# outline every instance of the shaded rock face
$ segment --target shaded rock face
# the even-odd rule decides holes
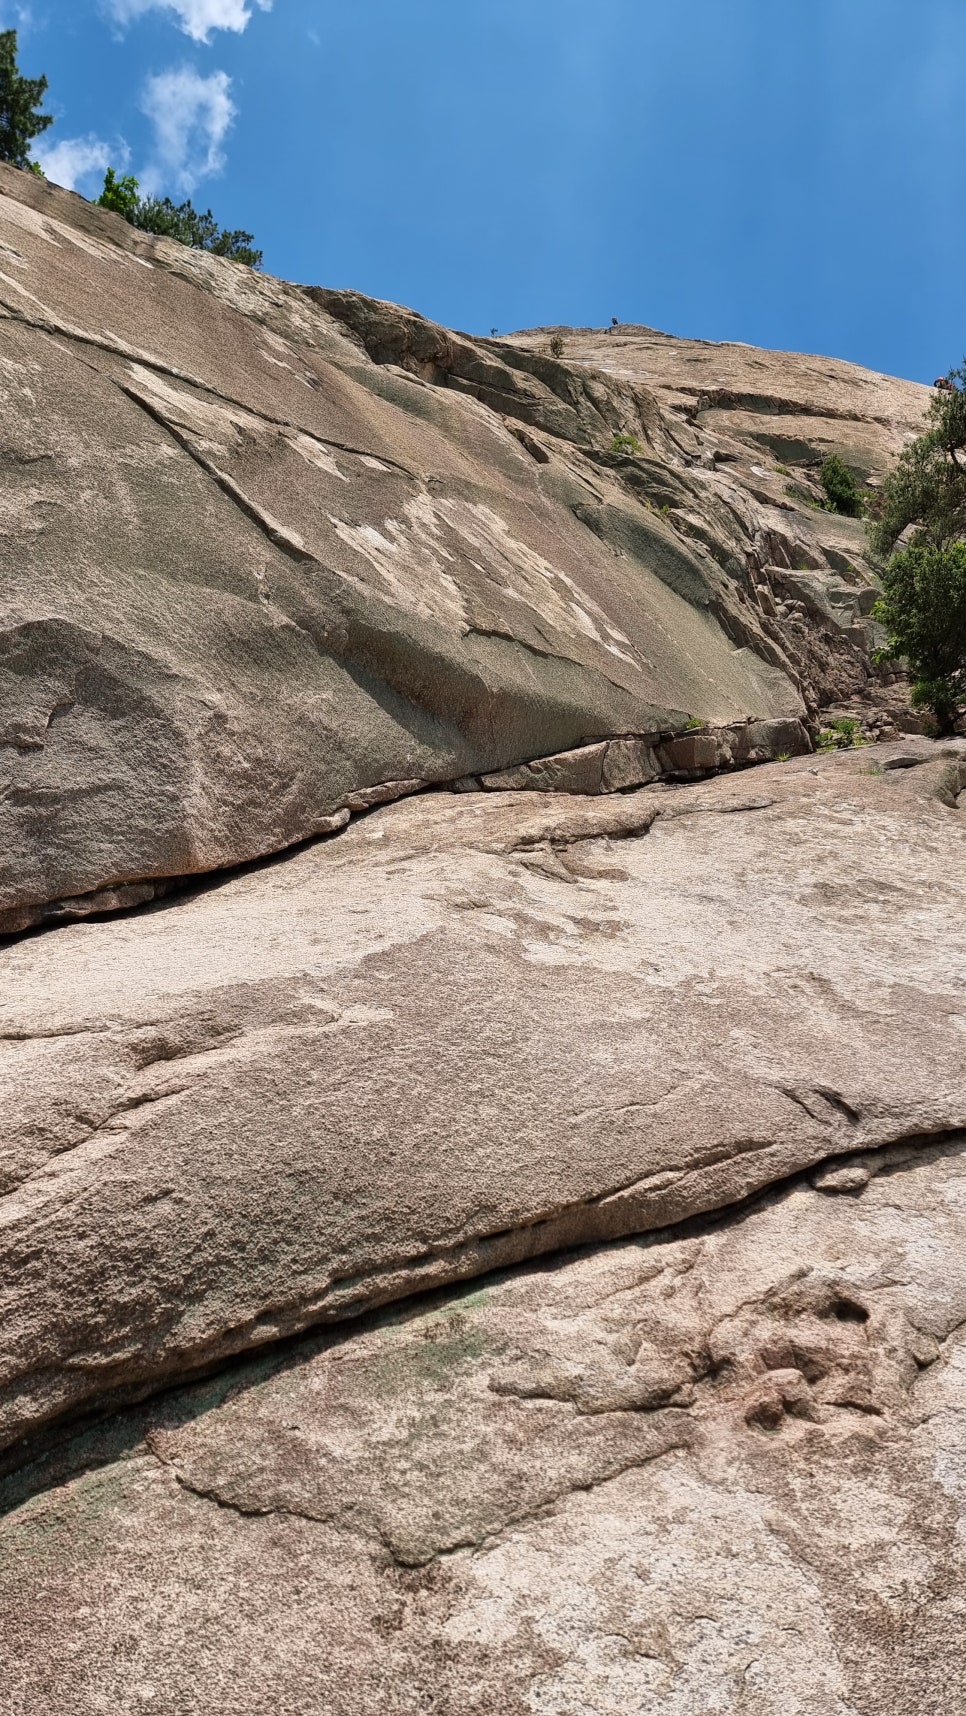
[[[868,681],[868,575],[857,527],[810,513],[746,470],[732,481],[705,467],[710,430],[684,422],[665,389],[624,361],[621,373],[448,333],[405,311],[348,294],[297,288],[136,232],[108,213],[11,169],[0,169],[3,576],[0,592],[0,928],[136,901],[165,880],[249,861],[339,825],[366,795],[492,773],[613,735],[657,736],[699,719],[796,718]],[[825,376],[813,365],[805,391],[819,413],[848,393],[848,365]],[[768,567],[811,569],[818,584],[783,597]],[[878,379],[912,421],[926,393]],[[616,432],[638,435],[647,456],[628,460],[607,452]]]

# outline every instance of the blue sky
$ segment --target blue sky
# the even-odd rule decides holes
[[[38,152],[53,177],[95,195],[108,159],[176,198],[188,193],[225,225],[251,228],[272,272],[307,282],[350,287],[408,304],[445,323],[477,333],[553,323],[601,325],[612,316],[688,335],[828,353],[928,382],[963,356],[966,332],[966,0],[170,0],[0,0],[0,27],[19,27],[22,70],[47,73],[56,123]]]

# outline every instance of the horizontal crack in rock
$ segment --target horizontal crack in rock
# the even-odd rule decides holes
[[[442,1256],[399,1257],[389,1267],[394,1273],[381,1289],[373,1277],[365,1303],[347,1296],[333,1304],[339,1288],[358,1284],[360,1277],[331,1280],[311,1304],[269,1307],[256,1321],[230,1330],[210,1349],[193,1353],[190,1363],[169,1366],[162,1374],[117,1388],[92,1412],[89,1404],[38,1427],[0,1461],[0,1472],[12,1471],[69,1437],[77,1420],[93,1421],[175,1388],[225,1373],[257,1353],[284,1346],[315,1328],[340,1324],[342,1338],[352,1339],[352,1322],[359,1317],[379,1314],[390,1302],[399,1308],[427,1291],[457,1287],[513,1266],[586,1246],[607,1245],[613,1239],[644,1233],[654,1246],[715,1231],[723,1225],[741,1222],[762,1200],[780,1197],[808,1182],[809,1168],[760,1186],[735,1203],[696,1210],[649,1229],[626,1224],[582,1234],[572,1229],[557,1233],[544,1245],[525,1242],[546,1219],[465,1243],[461,1256],[453,1249],[443,1270],[435,1268]],[[966,1131],[956,1129],[931,1134],[905,1133],[881,1146],[909,1141],[933,1151],[966,1149]],[[800,1270],[770,1291],[770,1301],[793,1289],[806,1270]],[[754,1295],[734,1308],[722,1322],[761,1306],[761,1295]],[[630,1410],[667,1411],[683,1421],[687,1403]],[[241,1513],[246,1509],[195,1489],[201,1497]],[[936,1337],[943,1345],[963,1324],[955,1323]],[[257,1333],[258,1322],[271,1321],[271,1332]],[[413,1270],[427,1266],[422,1279],[414,1279]],[[833,1159],[842,1152],[831,1152],[818,1161]],[[196,1488],[178,1477],[183,1489]],[[843,1288],[853,1294],[851,1283],[843,1282]],[[662,1272],[658,1266],[645,1279]],[[696,1267],[692,1258],[684,1272]],[[569,1490],[593,1486],[572,1485]]]

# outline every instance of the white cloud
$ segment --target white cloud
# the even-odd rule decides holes
[[[218,172],[224,167],[222,144],[237,112],[230,96],[231,80],[225,72],[216,72],[204,77],[188,65],[149,77],[145,85],[140,106],[154,127],[154,148],[151,163],[142,176],[142,186],[149,191],[191,192],[201,178]]]
[[[51,144],[38,141],[34,148],[34,153],[46,176],[55,183],[69,190],[77,189],[80,184],[94,175],[100,180],[110,165],[121,167],[127,165],[128,151],[123,143],[112,146],[92,134]]]
[[[182,30],[195,41],[208,43],[211,30],[220,29],[243,32],[250,20],[249,0],[107,0],[110,13],[119,24],[126,24],[152,10],[159,9],[174,13]],[[271,10],[272,0],[253,0],[260,10]]]

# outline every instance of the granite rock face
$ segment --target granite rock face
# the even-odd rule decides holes
[[[651,1230],[724,1205],[826,1159],[966,1127],[964,825],[957,797],[966,785],[966,746],[913,745],[791,761],[758,771],[598,798],[514,792],[421,795],[381,809],[300,854],[140,914],[29,937],[3,952],[0,1015],[0,1223],[0,1444],[19,1460],[23,1437],[71,1412],[113,1403],[308,1326],[569,1245]],[[888,769],[893,752],[916,765]]]
[[[0,1523],[0,1659],[10,1715],[134,1716],[153,1709],[185,1715],[492,1716],[615,1716],[662,1711],[677,1716],[901,1716],[961,1709],[966,1698],[963,1513],[966,1502],[966,1160],[963,1137],[889,1159],[861,1191],[835,1196],[798,1181],[733,1217],[519,1269],[346,1330],[317,1335],[100,1424],[2,1488],[9,1511]]]
[[[674,338],[651,328],[622,324],[610,330],[548,329],[509,335],[508,342],[527,351],[539,351],[556,332],[564,341],[564,363],[600,371],[632,385],[643,383],[678,421],[679,432],[694,434],[694,450],[714,456],[713,463],[734,468],[739,480],[747,477],[747,454],[750,447],[799,472],[812,470],[816,462],[835,452],[861,477],[881,480],[891,470],[910,433],[919,433],[927,390],[918,384],[886,376],[837,359],[765,350],[741,344]],[[828,514],[813,520],[820,541],[832,545],[838,531],[853,523]],[[761,474],[771,477],[785,474],[772,471]]]
[[[832,453],[844,460],[867,492],[877,489],[907,442],[920,432],[929,392],[921,386],[835,359],[758,349],[739,344],[675,338],[649,328],[623,324],[607,330],[549,328],[510,335],[498,342],[533,358],[547,351],[555,334],[563,341],[563,362],[571,372],[607,377],[614,387],[646,392],[658,405],[668,439],[662,451],[663,472],[647,447],[644,456],[616,455],[626,483],[647,502],[665,509],[677,532],[710,542],[719,559],[724,542],[747,567],[746,593],[796,667],[807,703],[874,704],[876,687],[868,677],[868,641],[876,635],[868,620],[876,591],[862,521],[828,513],[818,477],[823,460]],[[893,705],[890,720],[903,712]]]
[[[748,467],[747,444],[726,480],[711,454],[728,454],[720,424],[687,423],[654,378],[550,358],[527,345],[470,340],[372,299],[288,285],[146,234],[28,174],[0,168],[0,355],[3,564],[0,599],[0,930],[140,899],[170,879],[247,862],[339,825],[363,795],[493,773],[609,737],[654,738],[700,720],[799,718],[870,680],[868,605],[875,591],[855,526],[814,513]],[[886,394],[913,433],[927,391],[879,380],[879,392],[852,390],[874,425]],[[830,377],[813,364],[803,390],[820,415],[848,391],[848,365]],[[645,456],[627,459],[610,451],[616,434],[636,436]],[[782,596],[773,567],[800,581]]]
[[[920,422],[927,391],[839,364],[620,329],[475,340],[356,294],[288,285],[146,235],[50,185],[0,166],[0,1705],[14,1716],[652,1716],[918,1716],[964,1706],[966,1199],[966,742],[921,738],[813,755],[822,710],[892,694],[873,666],[875,582],[858,524],[817,510],[816,465],[835,450],[873,487]]]

